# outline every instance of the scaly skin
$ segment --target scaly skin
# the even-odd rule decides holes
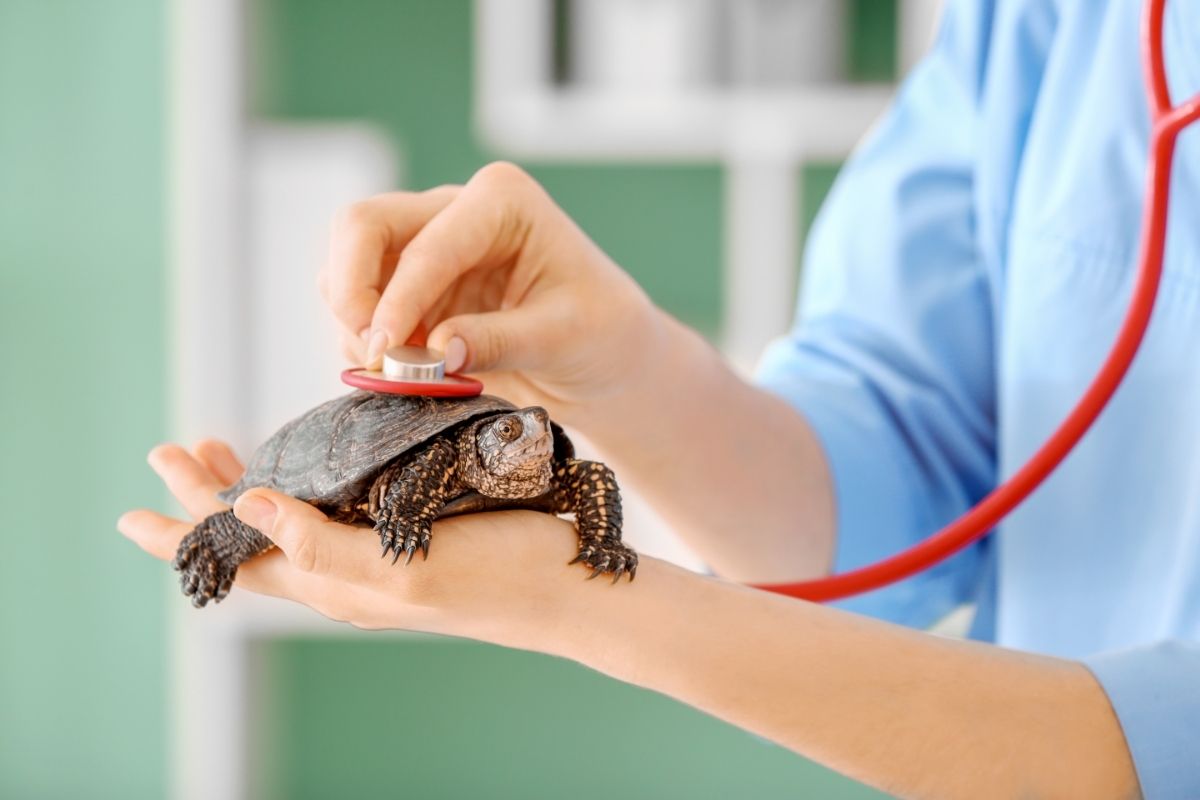
[[[638,559],[637,554],[621,542],[622,509],[619,491],[613,471],[602,463],[575,459],[568,459],[556,465],[553,482],[554,512],[559,513],[574,513],[580,540],[580,552],[571,563],[583,562],[594,569],[589,579],[604,573],[612,573],[614,584],[626,572],[632,582],[636,574]]]
[[[419,546],[428,558],[433,523],[442,513],[447,502],[473,490],[462,477],[466,470],[460,461],[473,451],[460,440],[474,434],[470,427],[454,437],[435,437],[427,446],[391,464],[380,473],[359,505],[344,509],[326,509],[333,519],[352,524],[370,519],[379,534],[384,555],[392,551],[394,563],[403,552],[407,565]],[[604,464],[570,458],[553,463],[549,491],[534,498],[485,498],[480,508],[528,508],[575,515],[579,539],[579,553],[571,564],[582,562],[592,569],[591,579],[608,572],[616,583],[625,574],[634,579],[639,557],[621,541],[622,510],[619,490],[613,472]],[[271,541],[226,510],[202,520],[182,541],[173,565],[181,574],[181,586],[197,608],[223,599],[229,592],[239,565],[274,546]]]
[[[272,548],[274,544],[258,531],[242,522],[229,509],[209,516],[200,522],[181,542],[172,566],[181,573],[181,586],[184,594],[191,596],[193,605],[198,608],[205,606],[209,600],[220,602],[230,591],[238,566],[251,558]]]
[[[441,513],[446,503],[465,489],[457,477],[457,447],[446,439],[437,439],[398,469],[386,471],[375,484],[386,483],[379,492],[372,490],[372,495],[382,495],[376,517],[374,529],[380,534],[383,554],[394,551],[393,564],[402,552],[406,554],[405,565],[410,562],[417,546],[421,547],[425,558],[428,557],[432,524]]]

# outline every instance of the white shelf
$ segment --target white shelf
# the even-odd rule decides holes
[[[688,41],[695,40],[695,47],[716,49],[703,33],[714,29],[711,21],[686,20],[686,16],[745,15],[752,4],[651,0],[651,19],[668,19],[693,34],[664,48],[674,64],[657,64],[658,52],[644,53],[646,74],[657,77],[639,85],[627,69],[590,65],[588,74],[613,76],[609,85],[593,80],[582,86],[556,83],[553,73],[553,3],[548,0],[476,0],[475,124],[482,141],[505,157],[542,162],[677,162],[716,161],[727,170],[722,328],[718,344],[735,365],[746,374],[769,341],[787,330],[794,305],[802,201],[797,170],[806,161],[844,159],[887,105],[894,87],[821,81],[770,88],[752,84],[705,83],[696,53],[687,52]],[[902,3],[899,51],[906,67],[922,49],[939,4],[936,0],[906,0]],[[591,0],[582,6],[592,17],[607,9],[615,18],[628,19],[636,0],[601,5]],[[809,29],[795,46],[827,50],[828,29]],[[838,19],[836,4],[816,3],[812,7],[828,25]],[[593,24],[601,36],[613,36],[613,25]],[[639,54],[628,45],[617,49],[625,59]],[[755,54],[741,52],[732,59],[740,64]],[[828,69],[817,63],[811,70],[827,77]],[[661,78],[675,75],[675,86]]]

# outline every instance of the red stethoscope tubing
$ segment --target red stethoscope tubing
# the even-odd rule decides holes
[[[1138,350],[1151,317],[1159,285],[1164,254],[1171,169],[1178,133],[1200,117],[1200,93],[1178,106],[1172,107],[1164,63],[1162,34],[1165,0],[1149,0],[1144,9],[1141,29],[1144,77],[1149,95],[1151,123],[1146,201],[1141,224],[1140,264],[1130,305],[1109,355],[1076,406],[1039,449],[1018,471],[997,487],[970,510],[912,548],[865,567],[824,578],[802,582],[758,585],[754,588],[812,601],[830,601],[870,591],[899,581],[932,566],[983,537],[1045,480],[1071,451],[1099,416],[1123,379]]]

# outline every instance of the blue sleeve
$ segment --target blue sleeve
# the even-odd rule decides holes
[[[835,572],[843,572],[886,557],[919,541],[966,509],[991,488],[995,477],[995,418],[991,291],[976,241],[974,160],[980,131],[978,121],[991,24],[990,3],[963,2],[948,7],[934,49],[904,84],[891,111],[845,166],[820,213],[806,249],[804,281],[797,324],[788,336],[769,347],[759,366],[757,382],[789,401],[810,422],[823,446],[835,483],[838,527]],[[843,607],[910,625],[927,626],[972,595],[981,561],[977,545],[931,570],[893,586],[841,603]]]
[[[1120,723],[1134,762],[1143,795],[1147,800],[1193,800],[1200,797],[1200,644],[1177,641],[1164,641],[1153,645],[1094,656],[1084,660],[1107,694]]]

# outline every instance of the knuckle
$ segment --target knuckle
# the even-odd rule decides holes
[[[426,190],[425,194],[438,197],[452,198],[460,193],[463,187],[459,184],[443,184]]]
[[[345,231],[354,231],[374,225],[377,220],[375,205],[371,199],[354,202],[340,209],[335,216],[335,228]]]
[[[471,183],[504,191],[510,191],[524,186],[532,182],[532,178],[520,167],[508,161],[494,161],[479,169],[471,179]]]
[[[406,335],[408,331],[399,332],[403,320],[410,326],[424,315],[424,310],[408,295],[398,296],[393,292],[390,296],[386,291],[375,312],[375,320],[376,326],[388,331],[395,336]]]
[[[348,284],[345,280],[331,282],[325,289],[327,302],[338,311],[343,312],[351,308],[359,293],[356,288]]]
[[[320,537],[312,534],[308,531],[303,529],[296,531],[293,526],[289,526],[284,522],[285,528],[293,528],[287,532],[292,534],[291,538],[294,543],[290,559],[291,563],[298,569],[303,572],[315,574],[323,574],[328,568],[328,551]]]
[[[403,269],[410,269],[415,265],[421,265],[431,263],[435,263],[440,254],[441,248],[438,242],[427,240],[423,237],[417,237],[408,243],[401,252],[399,258],[400,267],[398,266],[395,275],[401,275]]]
[[[481,359],[491,365],[512,351],[512,334],[508,329],[502,326],[497,326],[490,329],[484,339],[483,348],[484,352],[479,354]]]

